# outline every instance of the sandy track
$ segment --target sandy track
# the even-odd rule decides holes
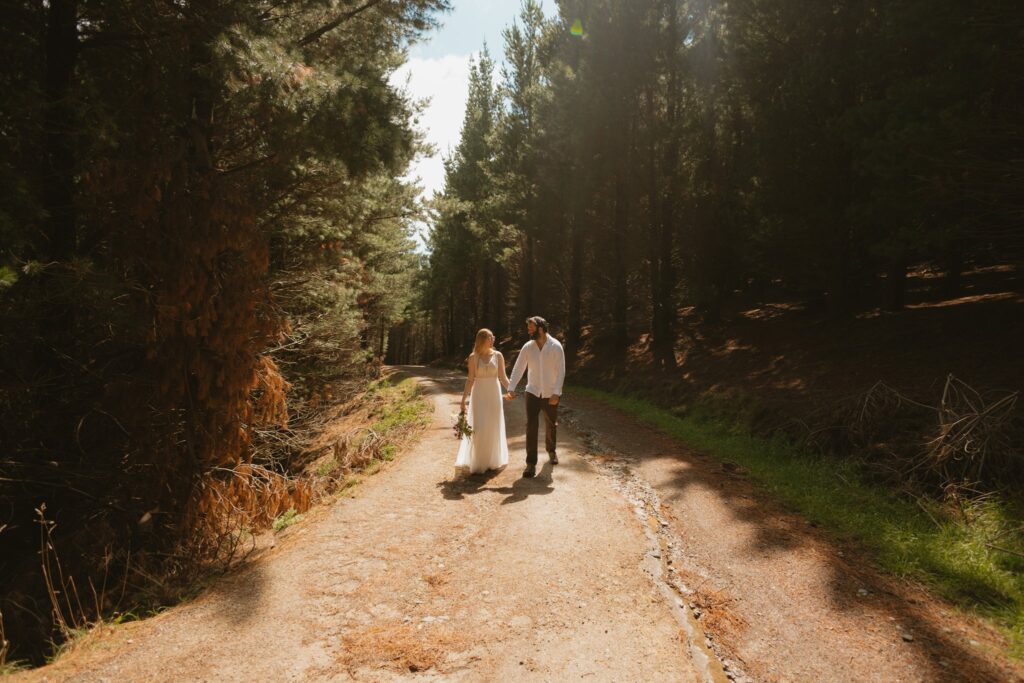
[[[354,497],[323,508],[280,535],[276,546],[196,599],[143,622],[110,629],[48,667],[23,675],[30,680],[105,681],[227,681],[388,680],[399,678],[466,680],[694,681],[704,679],[710,669],[693,661],[700,648],[688,641],[678,607],[655,578],[658,573],[651,535],[608,477],[580,456],[581,445],[567,429],[562,432],[559,467],[545,465],[533,481],[519,478],[525,461],[523,400],[506,405],[512,465],[495,477],[453,481],[455,442],[450,433],[450,414],[457,404],[458,377],[434,370],[412,369],[423,378],[435,406],[433,423],[419,443],[355,490]]]

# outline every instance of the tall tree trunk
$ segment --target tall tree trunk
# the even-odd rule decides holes
[[[445,351],[446,355],[450,355],[454,353],[456,348],[455,339],[456,330],[455,329],[455,301],[453,288],[449,286],[448,299],[448,322],[446,340],[446,347]]]
[[[498,339],[503,338],[508,333],[506,300],[507,294],[507,275],[504,266],[500,264],[495,264],[494,310],[495,314],[495,334]]]
[[[75,67],[79,51],[77,28],[78,16],[78,0],[51,0],[47,14],[47,27],[45,39],[45,65],[42,84],[45,100],[43,119],[42,198],[47,213],[40,250],[43,261],[57,262],[60,271],[65,269],[77,250],[77,227],[74,200],[74,177],[76,166],[73,137],[75,122],[74,109],[70,99]],[[61,292],[60,275],[45,275],[43,286],[49,290],[47,296],[52,302],[42,324],[41,331],[47,348],[40,348],[47,362],[55,360],[69,350],[74,341],[74,311],[69,292]]]
[[[962,294],[962,274],[964,267],[963,250],[962,245],[954,243],[948,246],[943,255],[942,262],[944,273],[940,287],[940,294],[947,299],[956,298]]]
[[[584,247],[584,239],[585,235],[582,223],[582,211],[578,210],[573,218],[571,230],[571,253],[570,278],[567,335],[567,362],[571,367],[575,365],[580,349],[582,334],[582,290]]]
[[[679,41],[678,3],[673,0],[666,2],[668,14],[668,33],[666,61],[669,69],[667,100],[667,122],[669,130],[662,163],[662,171],[669,179],[667,191],[661,201],[661,216],[658,246],[658,279],[655,297],[655,314],[654,337],[656,358],[665,369],[675,369],[675,273],[673,262],[676,227],[676,202],[681,190],[681,179],[678,167],[680,136],[678,129],[679,83],[679,65],[677,55]]]
[[[656,365],[661,365],[660,345],[662,308],[660,300],[661,282],[661,256],[659,252],[661,239],[661,231],[658,208],[660,194],[656,154],[657,148],[655,131],[656,119],[653,87],[648,87],[646,94],[646,113],[649,136],[647,167],[647,183],[648,259],[652,316],[651,321],[651,352]]]
[[[902,254],[898,254],[889,261],[886,274],[884,306],[886,310],[897,311],[902,310],[905,305],[905,299],[907,279],[907,258]]]
[[[534,297],[534,279],[535,241],[532,234],[527,234],[525,242],[523,261],[523,277],[521,285],[522,289],[521,295],[523,308],[521,317],[525,318],[529,316],[538,314],[534,309],[535,304]]]
[[[489,258],[485,258],[482,267],[482,279],[480,300],[481,317],[482,325],[489,328],[493,331],[496,326],[494,312],[492,304],[492,282],[493,264]]]
[[[613,271],[613,354],[619,362],[624,362],[628,346],[628,328],[627,311],[628,303],[625,254],[629,215],[627,190],[624,177],[625,169],[620,165],[616,171],[613,228],[614,260]]]
[[[469,304],[467,308],[470,313],[469,327],[473,334],[481,327],[481,303],[478,288],[478,268],[473,268],[470,272],[470,276],[468,286]]]

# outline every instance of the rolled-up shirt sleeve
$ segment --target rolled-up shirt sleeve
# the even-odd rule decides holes
[[[557,370],[554,383],[553,392],[552,390],[553,395],[561,396],[566,372],[564,350],[560,343],[555,349],[556,353]]]
[[[515,392],[520,381],[527,367],[527,350],[525,346],[519,351],[509,382],[508,391]]]

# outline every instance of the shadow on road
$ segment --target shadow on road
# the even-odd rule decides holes
[[[455,501],[462,500],[467,496],[485,492],[497,493],[507,496],[501,501],[502,505],[520,502],[531,496],[549,494],[553,492],[553,466],[546,462],[534,478],[519,478],[510,486],[488,486],[490,482],[508,468],[465,476],[439,482],[437,486],[445,499]]]
[[[500,470],[490,470],[484,473],[475,474],[457,477],[451,480],[442,481],[437,484],[446,500],[462,500],[468,495],[473,495],[485,490],[495,490],[487,488],[488,483],[504,471],[504,468]]]
[[[553,467],[550,462],[545,464],[534,478],[518,478],[511,487],[504,487],[492,489],[496,492],[505,494],[506,498],[501,501],[501,505],[520,502],[533,495],[546,495],[554,492],[552,476]]]

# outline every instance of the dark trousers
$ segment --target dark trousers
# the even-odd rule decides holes
[[[526,391],[526,409],[527,419],[526,438],[527,466],[536,466],[538,459],[538,448],[539,414],[543,412],[545,419],[545,445],[548,453],[555,453],[556,449],[557,421],[557,405],[552,405],[549,399],[543,399]]]

